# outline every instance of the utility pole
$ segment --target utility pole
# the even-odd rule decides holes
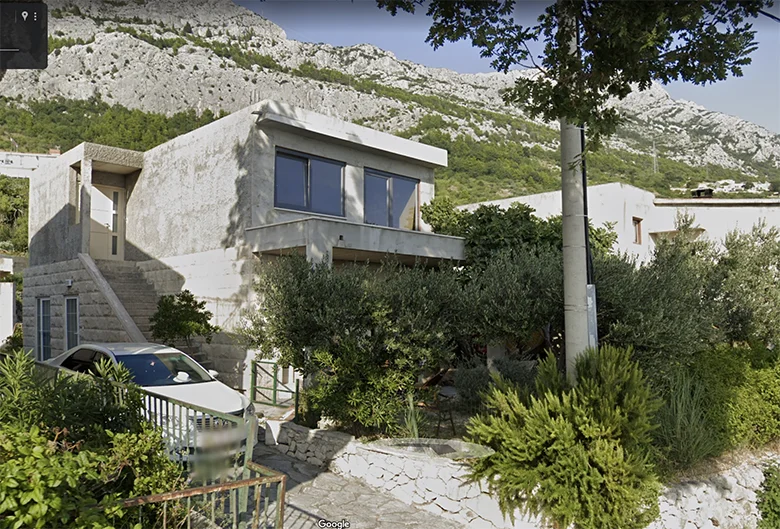
[[[564,320],[566,367],[567,378],[573,382],[576,375],[575,363],[577,359],[589,346],[587,295],[587,255],[585,234],[587,227],[584,202],[584,187],[582,178],[580,128],[568,122],[567,118],[560,118],[560,131],[562,184],[563,262],[564,284]],[[559,20],[559,28],[570,28],[578,22],[569,17]],[[570,51],[573,55],[578,53],[576,29],[570,43]],[[558,0],[559,6],[563,6],[563,0]]]

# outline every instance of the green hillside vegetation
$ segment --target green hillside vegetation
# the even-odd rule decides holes
[[[199,117],[193,109],[169,117],[160,114],[128,109],[120,105],[111,105],[99,99],[79,100],[56,99],[52,100],[19,102],[10,98],[0,97],[0,150],[10,150],[12,146],[10,138],[15,139],[21,152],[48,152],[49,148],[58,146],[65,151],[85,141],[138,150],[146,150],[211,122],[225,114],[216,115],[210,110],[206,110]]]
[[[559,149],[551,147],[557,134],[554,130],[517,118],[498,114],[503,120],[436,96],[423,96],[388,87],[388,97],[396,97],[395,90],[408,95],[408,101],[435,107],[442,112],[455,109],[457,114],[472,121],[474,129],[485,139],[477,140],[467,136],[448,133],[454,126],[437,112],[426,116],[415,126],[398,134],[404,137],[413,137],[425,143],[446,149],[449,153],[449,167],[437,171],[437,195],[460,204],[555,190],[560,186]],[[120,105],[111,105],[99,99],[32,101],[22,103],[13,99],[0,97],[0,150],[10,150],[12,137],[23,152],[45,152],[56,145],[65,151],[84,141],[99,143],[137,150],[146,150],[211,122],[221,116],[207,110],[198,116],[193,109],[170,116],[128,109]],[[652,191],[661,196],[675,196],[670,187],[694,186],[701,181],[728,179],[754,181],[740,172],[716,166],[696,167],[662,157],[658,157],[658,172],[653,174],[651,156],[604,148],[587,156],[588,181],[593,184],[621,181]],[[304,67],[301,72],[326,79],[347,82],[343,75],[327,70]],[[780,180],[780,170],[765,164],[764,171],[770,181]],[[487,132],[486,120],[508,132]],[[525,146],[521,143],[542,142],[545,146]],[[372,81],[364,81],[364,89],[369,91]]]
[[[29,182],[27,178],[19,178],[0,175],[0,252],[4,253],[21,254],[26,253],[28,245],[28,224]]]
[[[488,140],[479,141],[464,135],[453,136],[435,128],[422,133],[417,126],[415,136],[406,131],[400,135],[417,137],[421,142],[445,149],[449,152],[449,167],[436,171],[436,195],[449,199],[456,205],[556,190],[560,188],[560,149],[546,149],[539,146],[522,146],[517,143],[527,139],[524,133],[514,133],[505,138],[492,137]],[[758,180],[738,171],[713,165],[697,167],[662,157],[657,158],[658,172],[654,174],[652,156],[605,148],[586,156],[586,165],[589,184],[624,182],[653,192],[662,197],[686,196],[681,192],[671,191],[672,187],[695,187],[699,182],[729,179],[752,182]],[[780,169],[766,169],[768,180],[780,179]],[[762,195],[745,193],[744,196],[757,197]]]

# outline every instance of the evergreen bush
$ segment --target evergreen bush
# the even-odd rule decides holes
[[[325,263],[313,266],[301,257],[278,259],[265,267],[257,282],[258,297],[264,302],[248,316],[249,323],[243,333],[249,344],[258,348],[267,358],[278,354],[279,363],[293,366],[305,376],[312,376],[313,384],[305,390],[308,412],[316,411],[336,420],[355,432],[393,431],[397,428],[404,406],[404,396],[411,392],[420,373],[435,371],[452,360],[459,342],[464,339],[468,313],[461,286],[453,269],[430,270],[418,265],[407,269],[389,261],[376,270],[358,264],[332,268]]]
[[[168,345],[174,346],[179,342],[184,342],[188,348],[192,348],[193,344],[192,340],[196,337],[202,337],[209,344],[214,334],[220,332],[220,328],[211,324],[212,313],[205,309],[206,301],[197,301],[192,293],[188,289],[173,295],[165,295],[159,299],[156,312],[149,318],[152,336],[155,340],[159,340]]]
[[[777,355],[770,351],[745,347],[734,347],[724,344],[696,356],[693,366],[692,376],[706,388],[707,394],[706,416],[712,426],[711,435],[718,440],[723,450],[744,447],[760,446],[772,440],[780,438],[780,367],[777,363]]]
[[[758,525],[758,529],[777,529],[780,525],[780,467],[776,464],[770,464],[765,467],[763,473],[764,479],[762,483],[761,488],[757,493],[757,507],[761,517]]]
[[[510,382],[520,387],[531,388],[534,386],[535,376],[535,369],[531,363],[522,361],[509,357],[495,359],[494,364],[495,368],[500,375]]]
[[[467,428],[473,441],[493,447],[495,453],[474,463],[472,478],[487,480],[504,513],[512,518],[515,510],[539,515],[556,528],[599,529],[610,527],[625,529],[643,528],[658,515],[659,484],[648,460],[652,428],[652,418],[659,405],[638,365],[631,359],[631,349],[604,347],[584,353],[577,361],[577,386],[570,387],[565,377],[558,373],[555,359],[551,354],[540,366],[536,381],[536,396],[525,396],[512,385],[499,378],[488,396],[487,402],[490,412],[472,419]]]

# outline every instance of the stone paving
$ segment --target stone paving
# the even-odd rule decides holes
[[[260,443],[255,449],[253,458],[256,463],[284,473],[288,476],[284,529],[308,529],[328,526],[317,524],[321,520],[336,522],[344,520],[349,522],[349,529],[389,529],[393,528],[424,529],[461,529],[461,525],[413,507],[377,490],[358,480],[351,480],[320,469],[312,465],[284,455],[274,448]]]

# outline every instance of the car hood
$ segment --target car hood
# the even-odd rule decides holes
[[[248,399],[236,391],[218,381],[214,380],[208,382],[194,383],[175,385],[143,387],[150,393],[166,397],[170,397],[190,404],[223,413],[233,413],[244,409],[248,404]]]

